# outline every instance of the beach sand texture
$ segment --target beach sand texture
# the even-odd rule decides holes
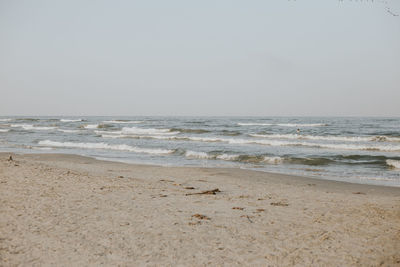
[[[0,153],[0,266],[95,266],[103,264],[109,266],[293,266],[400,266],[400,188],[371,186],[320,180],[237,169],[147,166],[101,161],[79,156],[50,154],[34,155],[13,155],[13,161],[8,160],[10,154]]]

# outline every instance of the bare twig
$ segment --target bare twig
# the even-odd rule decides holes
[[[205,191],[196,193],[190,193],[186,194],[186,196],[191,195],[195,195],[206,194],[210,194],[214,195],[219,192],[221,192],[217,187],[216,189],[210,190]]]

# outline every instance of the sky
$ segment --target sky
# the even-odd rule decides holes
[[[377,1],[299,0],[295,1],[273,0],[200,0],[138,1],[40,0],[34,1],[0,0],[0,115],[111,115],[248,116],[400,116],[400,15],[400,1]]]

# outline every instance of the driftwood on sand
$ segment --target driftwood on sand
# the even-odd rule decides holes
[[[186,196],[191,195],[197,195],[206,194],[210,194],[214,195],[219,192],[221,192],[217,187],[216,189],[203,191],[202,192],[192,193],[187,193]]]

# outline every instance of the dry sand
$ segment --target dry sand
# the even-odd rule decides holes
[[[13,155],[14,161],[7,161],[9,154],[0,153],[0,266],[82,266],[103,264],[110,266],[202,266],[206,265],[221,266],[396,266],[400,266],[400,188],[370,186],[319,180],[236,169],[165,167],[137,165],[100,161],[84,157],[68,155]],[[214,194],[192,194],[214,189],[220,189]]]

